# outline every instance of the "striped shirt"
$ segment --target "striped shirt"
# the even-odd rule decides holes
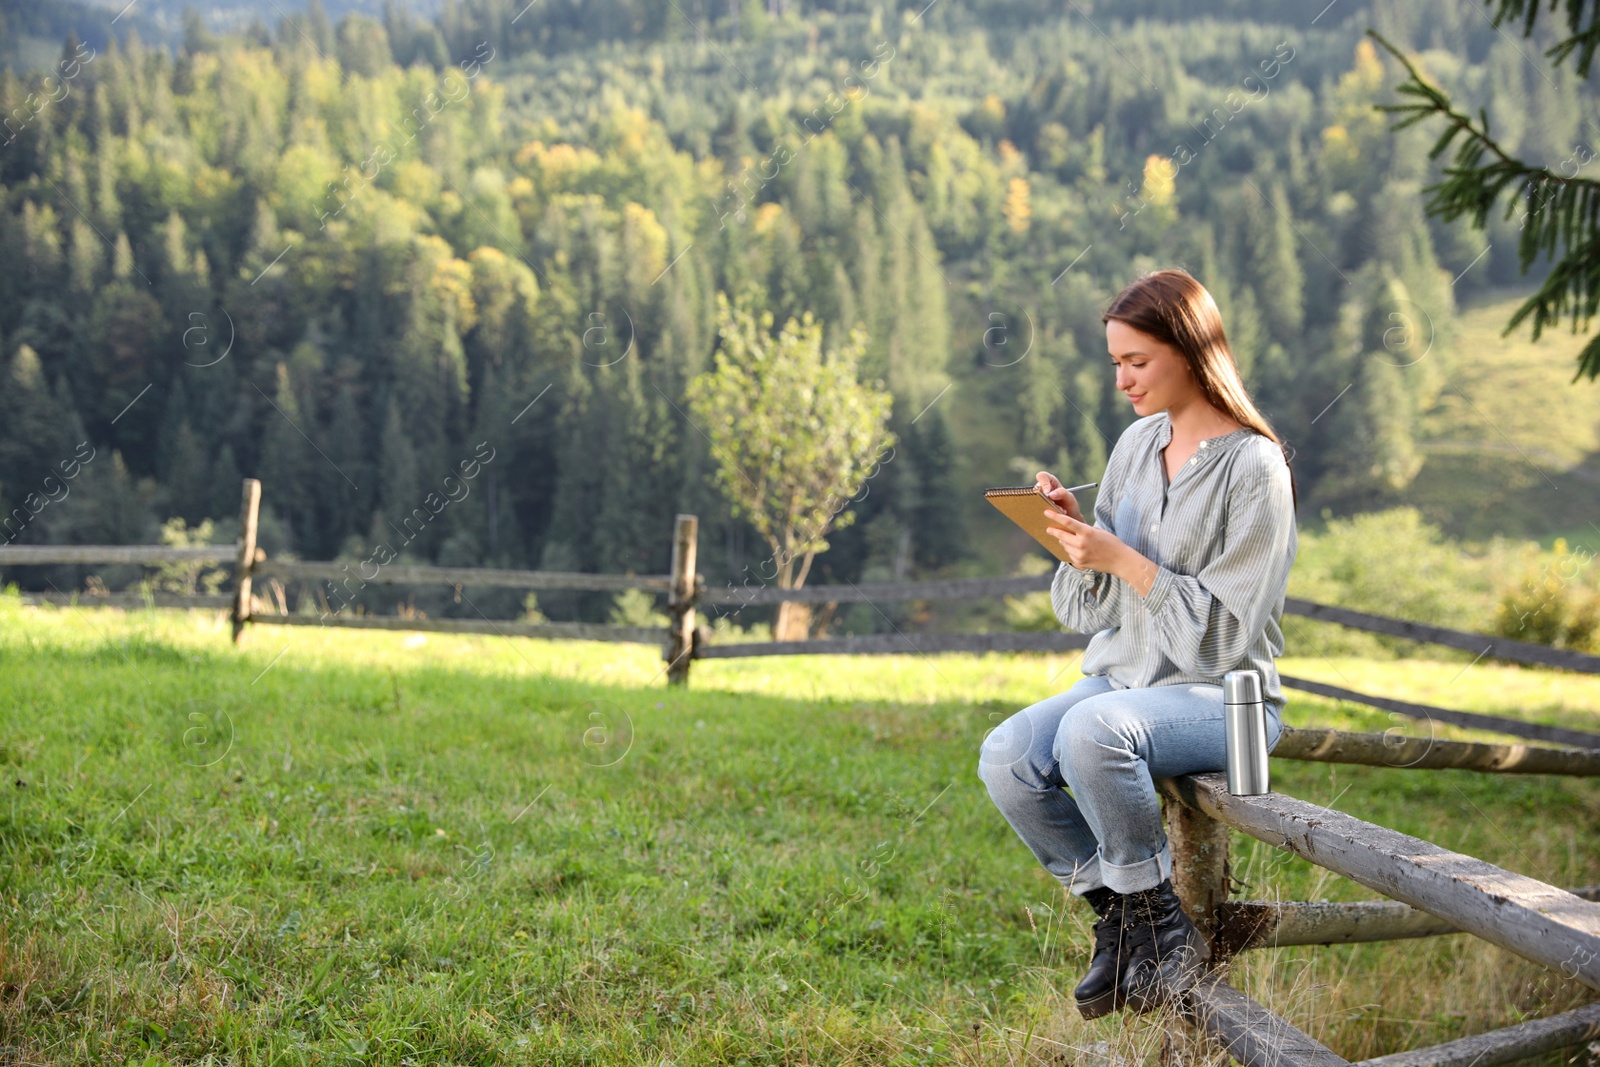
[[[1173,435],[1166,411],[1138,419],[1122,433],[1112,451],[1096,497],[1092,522],[1156,563],[1159,569],[1147,597],[1116,576],[1061,563],[1052,582],[1051,599],[1058,620],[1074,631],[1093,634],[1081,664],[1084,675],[1105,675],[1115,689],[1190,683],[1220,684],[1226,671],[1253,668],[1261,676],[1264,699],[1282,709],[1285,701],[1273,660],[1285,650],[1281,621],[1289,573],[1299,545],[1288,468],[1279,445],[1250,427],[1202,441],[1169,485],[1161,452]]]

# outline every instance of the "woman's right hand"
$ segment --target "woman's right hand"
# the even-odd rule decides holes
[[[1047,471],[1039,471],[1036,476],[1036,484],[1051,500],[1077,521],[1089,523],[1083,515],[1074,495],[1064,487],[1057,477]]]

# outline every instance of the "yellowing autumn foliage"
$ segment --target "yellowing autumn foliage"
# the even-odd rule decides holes
[[[1019,233],[1026,231],[1029,227],[1031,217],[1030,188],[1026,178],[1014,177],[1008,182],[1008,190],[1002,209],[1004,217],[1012,230]]]
[[[1144,164],[1142,198],[1152,207],[1166,207],[1172,204],[1175,191],[1175,180],[1177,169],[1170,158],[1155,154],[1150,154]]]

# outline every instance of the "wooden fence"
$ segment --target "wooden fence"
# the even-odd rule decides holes
[[[1227,793],[1225,774],[1211,773],[1157,780],[1165,800],[1175,888],[1214,949],[1210,972],[1180,1005],[1184,1019],[1248,1067],[1334,1067],[1347,1061],[1226,983],[1229,960],[1240,951],[1261,947],[1368,942],[1467,932],[1600,991],[1600,886],[1562,889],[1334,810],[1275,793],[1240,797]],[[1280,848],[1392,898],[1384,902],[1343,903],[1229,901],[1229,828]],[[1489,1067],[1600,1038],[1600,1002],[1547,1018],[1439,1045],[1364,1061],[1363,1067]],[[1169,1033],[1169,1049],[1182,1049],[1182,1039]]]
[[[1091,637],[1070,632],[892,633],[803,640],[712,644],[710,630],[696,621],[701,607],[773,605],[786,601],[832,604],[981,599],[1048,591],[1053,575],[812,586],[796,589],[742,585],[710,590],[696,568],[698,521],[692,514],[676,516],[669,575],[627,575],[385,564],[370,575],[352,571],[349,564],[268,559],[256,544],[261,490],[259,480],[243,481],[239,539],[235,544],[181,548],[158,546],[0,546],[0,565],[85,564],[233,563],[235,591],[229,596],[184,596],[168,593],[123,593],[84,598],[59,593],[27,595],[31,601],[63,603],[212,607],[231,605],[235,643],[246,625],[334,626],[352,628],[467,633],[645,643],[663,647],[669,684],[687,684],[691,662],[697,659],[800,654],[923,654],[943,652],[1066,651],[1085,648]],[[251,588],[258,579],[302,583],[471,586],[533,590],[642,591],[665,595],[669,622],[664,633],[660,628],[577,622],[528,623],[508,620],[378,616],[340,610],[309,614],[256,612]],[[1287,597],[1285,613],[1370,632],[1455,648],[1502,661],[1600,674],[1600,656],[1392,618]],[[1284,687],[1372,706],[1413,718],[1567,745],[1600,748],[1600,735],[1501,716],[1449,709],[1362,693],[1325,683],[1279,675]]]
[[[1367,942],[1470,933],[1600,992],[1600,885],[1561,889],[1338,811],[1278,794],[1232,796],[1220,772],[1161,779],[1177,893],[1214,948],[1210,971],[1180,1005],[1188,1029],[1169,1031],[1163,1059],[1172,1064],[1192,1058],[1202,1035],[1248,1067],[1338,1067],[1347,1061],[1227,983],[1229,961],[1241,952],[1262,947]],[[714,645],[696,619],[697,607],[804,601],[846,603],[985,598],[1049,590],[1051,575],[1001,578],[708,591],[696,568],[697,518],[677,516],[669,575],[613,575],[389,565],[355,577],[344,564],[268,560],[255,544],[261,485],[245,480],[239,539],[233,547],[165,548],[152,546],[0,547],[0,564],[210,562],[234,565],[235,589],[231,597],[135,597],[122,602],[231,606],[235,642],[246,624],[334,626],[609,640],[663,645],[670,684],[686,684],[693,659],[757,655],[923,653],[951,651],[1061,651],[1086,647],[1088,636],[1064,633],[885,634],[810,640]],[[251,584],[258,579],[341,583],[352,578],[381,585],[438,583],[525,589],[640,590],[667,595],[668,630],[612,625],[382,617],[337,612],[309,616],[255,612]],[[1284,686],[1379,707],[1402,715],[1574,747],[1476,743],[1285,727],[1272,757],[1415,770],[1454,768],[1479,772],[1600,776],[1600,735],[1488,714],[1456,711],[1355,692],[1328,684],[1279,676]],[[1265,841],[1389,897],[1364,903],[1230,901],[1229,838],[1231,829]],[[1565,1013],[1440,1045],[1365,1061],[1357,1067],[1489,1067],[1600,1038],[1600,1002]],[[1600,657],[1289,599],[1286,613],[1531,665],[1600,674]]]

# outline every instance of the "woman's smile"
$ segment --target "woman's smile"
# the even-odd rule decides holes
[[[1114,318],[1106,323],[1107,348],[1114,371],[1116,388],[1125,395],[1136,414],[1169,410],[1174,398],[1198,391],[1185,357],[1174,348]],[[1153,391],[1160,399],[1152,398]]]

